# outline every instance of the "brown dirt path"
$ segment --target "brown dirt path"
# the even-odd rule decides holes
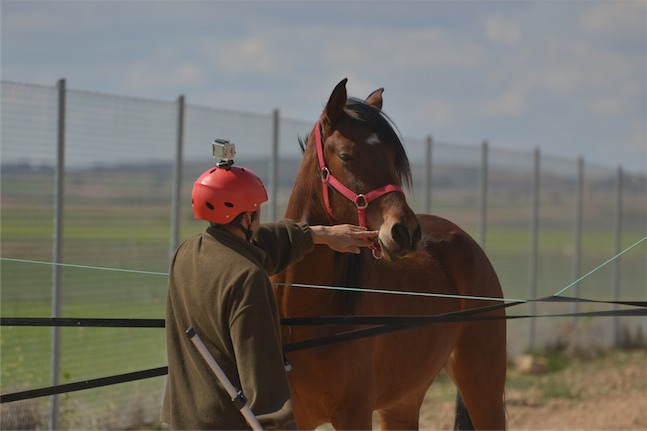
[[[513,368],[509,369],[506,395],[509,429],[514,430],[647,430],[647,350],[608,352],[596,358],[584,360],[564,359],[558,370],[534,374],[523,373]],[[452,383],[441,378],[429,391],[421,413],[420,428],[424,430],[451,429],[453,425],[454,411],[454,392]]]

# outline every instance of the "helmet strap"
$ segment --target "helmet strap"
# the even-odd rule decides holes
[[[243,226],[242,222],[239,220],[232,222],[232,225],[236,226],[238,229],[242,231],[245,236],[247,242],[250,242],[252,238],[253,234],[253,232],[250,228],[250,227],[254,222],[256,219],[257,215],[257,211],[253,212],[251,212],[250,219],[250,221],[247,227]]]

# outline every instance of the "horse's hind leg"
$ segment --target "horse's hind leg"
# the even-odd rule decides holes
[[[493,309],[486,314],[501,319],[478,322],[467,322],[459,324],[454,347],[446,366],[459,390],[472,423],[476,429],[503,430],[506,426],[504,395],[507,356],[506,343],[506,325],[504,309]],[[458,231],[455,235],[448,237],[443,254],[443,263],[454,284],[461,295],[476,295],[486,297],[502,297],[501,287],[493,267],[480,247],[467,235]],[[488,302],[464,299],[461,309],[466,310],[489,306],[501,305],[496,301]]]
[[[420,410],[425,394],[425,392],[416,396],[408,397],[407,400],[378,411],[382,431],[383,430],[419,430],[419,418]]]
[[[474,426],[471,421],[471,419],[465,405],[462,397],[460,392],[458,390],[456,398],[455,421],[454,426],[454,430],[474,430]]]
[[[502,430],[506,428],[504,397],[504,390],[506,374],[505,320],[474,324],[464,324],[457,344],[451,356],[448,364],[450,373],[459,390],[472,423],[476,429]]]

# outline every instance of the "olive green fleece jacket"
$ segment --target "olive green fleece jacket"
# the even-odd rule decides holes
[[[212,227],[180,245],[171,264],[166,311],[166,337],[169,372],[161,415],[161,419],[176,429],[250,429],[244,418],[185,332],[190,326],[194,328],[218,364],[235,387],[243,390],[252,411],[266,429],[286,429],[295,427],[287,378],[284,367],[278,310],[269,277],[301,259],[314,247],[309,225],[286,220],[275,223],[262,224],[251,244],[223,229]]]

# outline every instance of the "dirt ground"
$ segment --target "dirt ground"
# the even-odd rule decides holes
[[[535,358],[531,368],[535,368],[535,372],[523,371],[513,364],[509,367],[506,398],[509,430],[647,430],[647,350],[598,353],[595,358],[577,359],[563,357]],[[442,377],[431,388],[424,403],[419,427],[424,430],[452,429],[454,416],[453,385]]]
[[[526,356],[524,365],[517,357],[509,366],[506,387],[506,398],[508,425],[509,430],[647,430],[647,349],[589,353],[587,358],[562,355],[540,356]],[[420,416],[420,430],[449,430],[453,429],[455,389],[453,384],[445,374],[439,376],[428,392]],[[160,430],[167,428],[158,423],[131,428],[138,429]],[[377,413],[374,417],[374,429],[380,430]],[[332,430],[330,424],[320,426],[317,430]],[[13,427],[0,426],[0,429],[13,429]]]

